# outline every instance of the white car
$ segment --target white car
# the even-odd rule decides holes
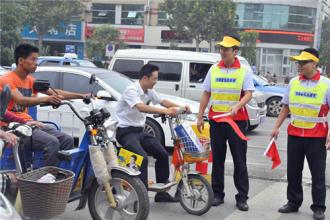
[[[139,78],[138,72],[144,64],[150,63],[159,66],[159,75],[157,84],[155,86],[156,91],[167,94],[194,100],[199,102],[203,91],[203,82],[210,67],[221,59],[220,54],[210,53],[201,53],[189,51],[154,49],[121,49],[116,52],[110,63],[109,68],[111,70],[119,72],[135,80]],[[249,117],[249,130],[255,129],[265,119],[267,108],[265,102],[265,96],[260,92],[257,91],[253,93],[251,101],[246,105]],[[247,66],[250,66],[247,60],[243,57],[237,56],[241,63]],[[193,77],[193,73],[198,75]]]
[[[83,68],[77,67],[73,68],[67,67],[38,67],[36,72],[33,74],[36,79],[50,80],[50,85],[54,88],[66,90],[67,91],[83,93],[89,93],[92,87],[89,83],[90,74],[95,74],[99,84],[94,88],[94,93],[101,91],[105,91],[111,95],[111,99],[107,100],[97,100],[97,106],[101,107],[106,106],[109,111],[114,118],[116,117],[115,113],[117,102],[120,98],[122,93],[128,84],[134,82],[131,79],[121,74],[116,72],[98,68]],[[37,114],[38,114],[37,119],[43,121],[51,121],[56,123],[61,126],[61,130],[71,135],[76,139],[81,138],[84,132],[84,126],[74,115],[67,106],[62,106],[57,109],[53,109],[52,107],[38,107]],[[148,115],[145,130],[158,138],[166,146],[173,146],[168,125],[162,123],[160,118],[155,119],[152,115]],[[198,113],[199,103],[197,102],[182,98],[169,95],[159,94],[163,97],[181,105],[189,105],[193,113]],[[90,110],[91,106],[86,105],[80,100],[76,100],[73,104],[80,110],[82,114]],[[192,123],[196,123],[196,114],[191,114],[186,116],[186,119]],[[75,142],[77,145],[78,141]]]

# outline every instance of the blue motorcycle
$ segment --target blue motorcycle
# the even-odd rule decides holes
[[[116,148],[109,134],[115,131],[108,130],[113,126],[104,126],[105,122],[110,118],[110,113],[104,108],[96,109],[92,99],[85,99],[85,103],[91,102],[93,108],[87,117],[82,117],[73,106],[70,101],[62,101],[61,105],[68,105],[77,117],[84,123],[86,131],[79,148],[59,152],[58,157],[60,160],[58,167],[75,172],[72,189],[70,195],[69,202],[79,200],[79,204],[77,210],[84,209],[88,201],[89,210],[93,219],[98,220],[132,219],[137,220],[146,220],[149,214],[149,200],[147,191],[144,185],[138,176],[140,172],[118,165],[118,161],[116,152]],[[25,152],[22,144],[9,148],[5,148],[0,161],[0,170],[11,170],[15,169],[19,172],[24,172],[24,170],[29,170],[22,156],[27,153]],[[32,156],[32,170],[40,167],[43,163],[40,152],[35,152]],[[16,125],[13,129],[14,133],[22,137],[29,130],[27,125]],[[97,83],[95,76],[91,76],[90,84]]]

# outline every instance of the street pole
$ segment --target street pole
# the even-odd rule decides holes
[[[314,40],[313,45],[314,48],[319,49],[320,45],[321,32],[322,26],[322,0],[318,0],[317,3],[317,8],[315,22]]]

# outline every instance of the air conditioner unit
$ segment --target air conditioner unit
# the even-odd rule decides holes
[[[151,10],[150,6],[147,6],[146,4],[144,11],[146,12],[150,12]]]

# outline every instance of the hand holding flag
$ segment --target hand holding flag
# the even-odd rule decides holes
[[[281,164],[281,160],[279,155],[275,141],[275,138],[272,138],[265,152],[264,151],[264,156],[266,156],[272,159],[273,164],[272,165],[272,169],[274,169]]]

